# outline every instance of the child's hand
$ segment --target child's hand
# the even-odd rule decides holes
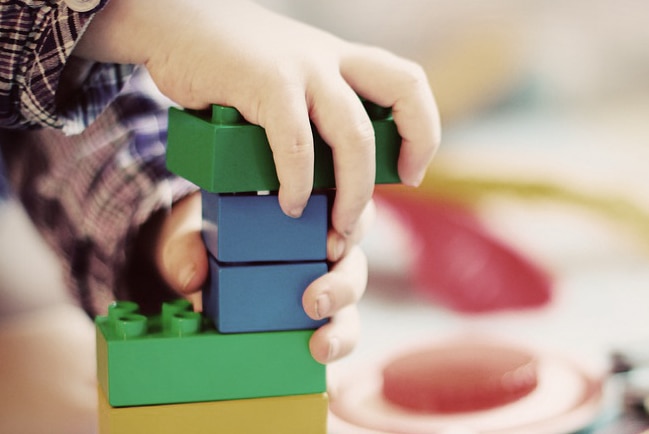
[[[375,211],[371,200],[361,215],[360,221],[353,233],[349,236],[345,245],[338,244],[338,238],[329,234],[327,249],[329,260],[335,262],[328,273],[313,282],[305,291],[303,298],[303,306],[308,315],[314,319],[333,318],[330,322],[315,332],[310,343],[310,349],[315,359],[323,363],[330,362],[344,356],[351,351],[358,338],[359,324],[356,303],[365,291],[367,280],[367,263],[365,255],[356,244],[373,220]],[[156,267],[167,283],[176,291],[191,298],[200,305],[200,291],[207,277],[208,271],[207,254],[200,234],[201,226],[201,203],[200,194],[194,194],[178,203],[171,212],[163,219],[153,234],[154,238],[153,251]]]
[[[288,215],[300,216],[312,189],[313,171],[312,121],[333,151],[337,191],[332,216],[332,224],[342,242],[353,232],[362,212],[372,195],[375,171],[373,130],[357,94],[380,105],[393,107],[394,118],[403,141],[398,166],[401,179],[406,185],[418,185],[441,139],[437,109],[425,75],[419,66],[379,49],[346,42],[326,33],[270,12],[251,2],[212,0],[111,0],[106,9],[98,14],[74,53],[95,60],[144,64],[163,93],[183,107],[203,108],[212,103],[235,106],[249,122],[265,127],[274,156],[280,183],[280,205]]]
[[[306,312],[312,317],[333,316],[332,321],[318,330],[312,338],[311,349],[316,359],[325,362],[342,356],[350,350],[356,339],[358,327],[354,305],[364,291],[367,277],[366,258],[356,245],[367,216],[372,214],[371,202],[375,172],[375,146],[372,125],[357,95],[383,106],[390,106],[400,135],[403,139],[398,165],[400,179],[407,185],[418,185],[440,141],[439,116],[425,74],[419,66],[379,49],[345,42],[329,34],[272,13],[251,2],[215,0],[112,0],[103,11],[98,14],[75,50],[76,55],[100,61],[144,64],[162,92],[181,106],[197,109],[219,104],[236,107],[248,121],[265,128],[273,153],[280,182],[279,201],[284,212],[294,217],[301,214],[313,187],[313,151],[312,122],[333,152],[337,190],[332,213],[332,229],[328,238],[328,257],[336,263],[329,272],[306,288],[303,300]],[[200,198],[194,196],[183,201],[164,219],[155,248],[156,263],[162,275],[173,288],[184,294],[196,293],[207,277],[207,258],[200,235]]]
[[[303,295],[303,306],[307,314],[313,319],[331,318],[331,321],[318,329],[311,338],[310,345],[311,352],[315,359],[322,363],[328,363],[349,354],[359,338],[360,326],[357,304],[364,293],[367,285],[368,269],[367,258],[357,243],[361,240],[373,221],[376,213],[374,202],[370,201],[362,212],[354,231],[346,240],[345,244],[341,244],[339,237],[331,230],[327,242],[328,260],[334,262],[328,273],[311,283]]]

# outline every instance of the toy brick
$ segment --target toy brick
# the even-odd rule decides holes
[[[221,333],[232,333],[289,330],[314,329],[324,324],[327,320],[314,320],[307,316],[302,305],[302,296],[307,286],[313,281],[327,272],[328,268],[326,262],[259,264],[227,265],[221,264],[210,256],[210,281],[207,289],[203,291],[203,308]]]
[[[246,122],[235,108],[215,105],[211,111],[186,111],[171,107],[169,114],[167,157],[167,168],[211,193],[228,193],[278,190],[279,185],[271,150],[263,128]],[[399,183],[397,164],[401,140],[389,110],[366,102],[366,108],[375,130],[376,158],[376,184]],[[335,183],[331,150],[314,129],[314,189],[334,189]]]
[[[181,404],[111,408],[103,392],[100,388],[98,392],[99,410],[99,434],[133,434],[140,433],[173,434],[183,433],[196,434],[211,434],[216,433],[239,434],[261,433],[268,434],[326,434],[328,397],[325,393],[282,397],[249,399]]]
[[[297,219],[286,216],[280,208],[276,194],[264,195],[219,194],[207,192],[203,189],[202,194],[203,224],[203,238],[208,251],[221,262],[259,262],[282,261],[326,261],[326,244],[328,224],[328,207],[326,194],[312,194],[302,215]]]
[[[110,307],[108,315],[96,317],[98,380],[113,407],[223,400],[319,393],[325,391],[325,367],[314,360],[309,351],[308,342],[313,332],[306,330],[284,332],[223,335],[217,332],[208,320],[198,313],[192,311],[189,303],[183,300],[175,303],[165,303],[161,315],[149,317],[137,314],[137,304],[129,302],[118,302]]]

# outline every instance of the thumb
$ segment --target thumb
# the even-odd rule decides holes
[[[171,212],[165,216],[155,246],[156,268],[167,284],[175,291],[185,296],[189,295],[200,290],[206,280],[208,272],[208,264],[207,255],[201,235],[201,202],[199,194],[193,194],[174,205]]]

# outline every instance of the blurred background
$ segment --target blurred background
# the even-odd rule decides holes
[[[382,46],[425,66],[444,121],[442,146],[421,189],[414,191],[378,189],[379,218],[365,245],[370,261],[370,285],[360,306],[365,332],[357,352],[331,369],[342,375],[397,355],[410,342],[424,342],[469,331],[482,333],[572,357],[607,379],[601,407],[584,426],[590,432],[637,433],[647,428],[642,415],[630,417],[623,410],[624,388],[610,392],[611,353],[621,350],[635,354],[649,348],[649,74],[649,3],[636,0],[493,1],[389,0],[358,1],[260,0],[266,6],[351,40]],[[427,230],[427,224],[440,226],[445,235]],[[359,425],[350,424],[348,432],[359,432]],[[563,432],[555,427],[544,432]]]

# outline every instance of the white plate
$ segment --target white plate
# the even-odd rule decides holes
[[[539,362],[537,388],[527,396],[512,403],[489,410],[448,415],[422,414],[410,412],[392,404],[384,399],[381,392],[383,363],[360,367],[331,378],[329,432],[334,434],[565,434],[584,428],[593,421],[601,407],[603,380],[565,357],[544,353],[537,354]]]

